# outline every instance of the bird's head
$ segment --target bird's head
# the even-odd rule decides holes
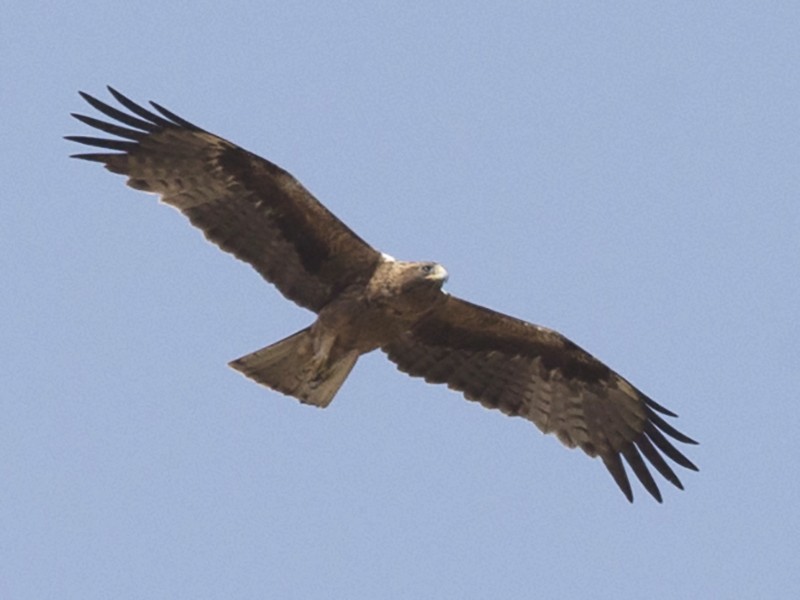
[[[417,298],[424,303],[428,301],[431,293],[438,294],[448,277],[447,271],[440,264],[433,262],[421,262],[399,261],[385,257],[376,270],[368,286],[367,295],[372,300],[382,300],[404,298],[408,299]]]
[[[425,305],[440,294],[441,289],[447,278],[447,271],[440,265],[434,262],[406,262],[398,264],[399,270],[396,282],[396,294],[405,298],[409,301],[416,299]]]
[[[430,286],[440,288],[448,280],[448,274],[445,268],[440,264],[433,262],[414,262],[408,264],[405,272],[407,284],[411,287],[415,287],[419,285]]]
[[[442,265],[434,262],[425,262],[421,263],[418,263],[418,268],[421,276],[428,281],[439,282],[442,284],[446,282],[448,278],[448,273]]]

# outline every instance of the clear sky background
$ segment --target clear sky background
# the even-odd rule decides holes
[[[0,30],[1,182],[0,216],[0,598],[98,598],[786,598],[800,595],[800,417],[798,391],[800,351],[800,4],[794,3],[330,2],[14,3],[5,6]],[[636,482],[630,506],[600,463],[541,434],[532,424],[483,409],[448,390],[403,376],[379,352],[362,359],[329,409],[317,410],[251,383],[225,364],[310,323],[312,315],[285,300],[250,268],[211,246],[177,213],[95,165],[67,159],[80,149],[60,136],[89,132],[68,114],[90,110],[77,95],[79,88],[107,99],[106,83],[140,101],[155,99],[179,114],[287,168],[367,241],[398,258],[439,260],[449,269],[451,293],[563,332],[681,416],[674,424],[702,443],[685,449],[702,471],[682,473],[684,493],[664,484],[665,503],[658,506]]]

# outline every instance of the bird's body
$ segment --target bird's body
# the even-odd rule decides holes
[[[359,356],[389,344],[414,327],[419,321],[447,300],[441,289],[447,275],[443,267],[434,263],[399,262],[383,256],[367,282],[352,284],[322,308],[312,326],[278,343],[231,362],[231,366],[258,382],[297,398],[302,402],[323,407],[329,404],[354,365]]]
[[[264,385],[322,408],[330,403],[361,354],[380,349],[405,373],[461,391],[466,398],[533,422],[545,433],[553,432],[568,447],[579,447],[590,456],[599,456],[628,499],[633,499],[622,457],[650,493],[660,502],[661,495],[644,459],[677,488],[683,486],[663,456],[688,469],[697,469],[665,436],[687,443],[696,443],[669,425],[660,415],[674,416],[600,361],[558,333],[459,299],[441,290],[448,275],[442,266],[431,262],[398,261],[372,248],[314,198],[294,177],[276,165],[190,123],[153,102],[155,113],[110,90],[127,113],[82,93],[85,100],[116,123],[76,114],[77,119],[116,138],[68,137],[73,141],[114,151],[75,155],[79,158],[102,163],[112,172],[127,175],[130,187],[160,195],[163,201],[181,211],[210,241],[248,263],[287,298],[317,314],[316,320],[308,327],[276,343],[231,362],[231,366]]]

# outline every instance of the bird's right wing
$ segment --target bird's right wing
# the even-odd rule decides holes
[[[162,201],[178,209],[216,245],[251,265],[268,281],[275,284],[284,295],[303,307],[318,311],[342,289],[351,284],[367,282],[381,256],[320,203],[290,174],[274,164],[194,125],[155,103],[151,103],[158,114],[140,106],[109,87],[113,96],[130,114],[82,93],[82,97],[93,107],[116,123],[74,113],[75,118],[115,138],[68,136],[69,140],[113,151],[73,155],[77,158],[103,163],[109,171],[127,176],[130,187],[160,195]]]

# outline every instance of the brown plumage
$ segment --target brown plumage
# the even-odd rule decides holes
[[[590,456],[599,456],[627,498],[634,498],[622,458],[653,497],[661,502],[661,494],[648,468],[648,462],[666,479],[682,490],[682,484],[664,457],[688,469],[698,470],[666,437],[690,444],[697,443],[669,425],[660,415],[677,416],[643,394],[618,374],[557,332],[466,302],[441,291],[447,272],[437,263],[396,261],[372,248],[314,198],[297,180],[278,166],[196,126],[154,103],[152,112],[110,88],[111,95],[129,112],[122,111],[81,92],[84,100],[116,123],[76,114],[77,119],[116,138],[69,136],[69,140],[113,151],[73,155],[77,158],[103,163],[111,172],[127,175],[130,187],[160,195],[164,202],[178,209],[216,245],[251,265],[289,299],[318,314],[313,325],[281,341],[231,362],[231,366],[258,382],[307,403],[323,407],[329,404],[361,354],[380,348],[404,372],[432,383],[443,383],[487,407],[530,420],[545,433],[555,433],[567,447],[579,447]]]

